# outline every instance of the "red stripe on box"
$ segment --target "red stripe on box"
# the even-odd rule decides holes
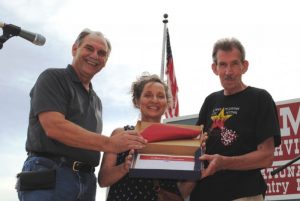
[[[140,155],[140,160],[160,160],[177,161],[187,161],[194,162],[194,157],[190,157],[178,156],[165,156],[149,155]]]

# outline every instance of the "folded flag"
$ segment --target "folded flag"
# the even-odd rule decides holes
[[[174,125],[160,124],[152,124],[142,130],[141,135],[150,142],[154,142],[170,140],[189,139],[196,138],[199,134],[200,136],[201,131],[200,127],[197,129],[188,128],[175,126]]]

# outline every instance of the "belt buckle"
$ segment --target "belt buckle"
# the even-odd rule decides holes
[[[74,161],[73,163],[72,170],[76,172],[80,171],[79,170],[77,166],[81,164],[81,162],[79,161]]]

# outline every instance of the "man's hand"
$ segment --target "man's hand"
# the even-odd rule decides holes
[[[269,137],[257,146],[257,150],[242,155],[234,156],[224,156],[217,154],[211,155],[205,154],[198,158],[203,161],[207,161],[209,164],[207,168],[202,171],[202,178],[212,175],[221,170],[237,170],[241,171],[257,169],[266,168],[271,166],[274,158],[274,149],[275,151],[274,142],[274,137]]]
[[[211,155],[205,154],[198,158],[202,161],[207,161],[209,166],[201,171],[201,178],[206,178],[204,177],[210,176],[214,174],[218,171],[222,169],[223,165],[223,156],[217,154]]]
[[[110,152],[118,153],[132,149],[139,149],[144,148],[147,142],[142,136],[138,135],[136,131],[132,130],[128,131],[126,131],[122,130],[124,131],[119,131],[111,136],[108,141],[108,149],[112,151]]]
[[[203,151],[204,153],[206,149],[206,142],[208,138],[208,136],[207,132],[205,132],[201,134],[200,139],[200,144]]]

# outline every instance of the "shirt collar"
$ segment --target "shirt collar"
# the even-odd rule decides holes
[[[72,81],[74,82],[81,83],[80,78],[79,80],[78,76],[75,71],[73,66],[70,64],[67,66],[67,72],[70,76]],[[89,87],[92,92],[93,89],[92,84],[90,81]]]

